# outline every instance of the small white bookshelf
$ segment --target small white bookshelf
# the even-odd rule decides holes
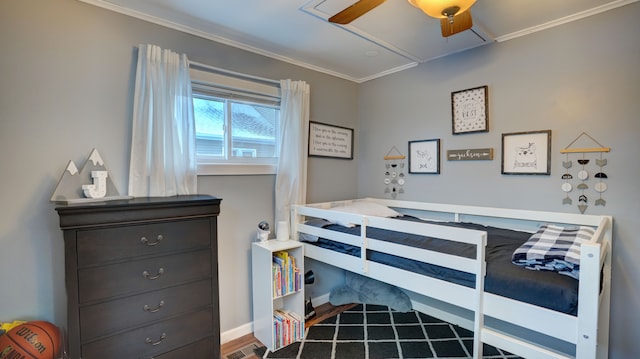
[[[304,302],[304,258],[303,247],[300,242],[291,240],[285,241],[269,240],[252,243],[252,274],[253,292],[252,296],[253,310],[253,326],[254,336],[270,350],[275,351],[295,342],[294,338],[301,339],[304,334],[304,317],[305,313]],[[292,258],[298,270],[298,280],[294,271],[293,277],[289,277],[293,284],[291,290],[277,291],[278,282],[274,280],[274,257],[283,252]],[[297,335],[291,329],[285,337],[282,327],[278,324],[280,329],[276,331],[274,312],[283,312],[288,313],[287,319],[297,319],[298,323],[295,328],[299,328]],[[293,323],[290,328],[294,328]]]

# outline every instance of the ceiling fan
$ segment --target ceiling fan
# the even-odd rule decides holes
[[[472,19],[470,11],[470,7],[474,4],[476,0],[407,0],[410,4],[420,9],[428,15],[440,19],[441,25],[442,36],[447,37],[472,28]],[[343,25],[348,24],[386,1],[387,0],[359,0],[350,6],[332,16],[327,21]]]

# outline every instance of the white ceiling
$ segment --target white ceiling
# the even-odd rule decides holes
[[[511,39],[613,9],[640,0],[478,0],[471,8],[474,25],[472,29],[445,39],[441,37],[439,19],[430,18],[405,0],[389,0],[348,25],[337,25],[327,22],[327,18],[352,4],[357,0],[79,0],[95,5],[281,60],[359,83],[405,69],[427,61],[471,48]]]

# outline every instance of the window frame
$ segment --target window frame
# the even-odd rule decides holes
[[[202,70],[191,68],[190,72],[192,85],[192,97],[197,98],[227,101],[224,106],[225,116],[225,128],[231,128],[231,132],[225,130],[224,137],[224,145],[227,151],[232,151],[231,138],[232,134],[231,121],[231,106],[227,103],[245,103],[259,106],[272,107],[278,110],[278,118],[276,122],[276,154],[279,153],[280,121],[280,88],[276,81],[261,79],[234,73],[233,76],[206,69]],[[203,154],[197,154],[197,175],[269,175],[276,174],[277,168],[278,156],[271,158],[246,158],[220,159],[220,157]]]

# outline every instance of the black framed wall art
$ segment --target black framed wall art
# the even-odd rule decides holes
[[[502,134],[502,174],[544,175],[550,175],[551,161],[551,130],[538,131],[507,133]]]
[[[408,145],[409,159],[409,173],[416,174],[440,174],[440,139],[427,140],[409,141]]]
[[[452,134],[458,134],[481,132],[489,132],[488,117],[488,85],[474,88],[453,92],[451,94],[452,122]]]

